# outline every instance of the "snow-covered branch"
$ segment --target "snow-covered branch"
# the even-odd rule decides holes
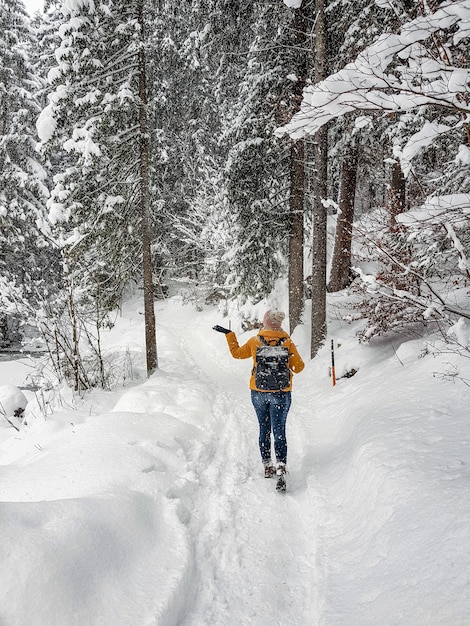
[[[405,111],[428,105],[440,106],[461,114],[464,118],[470,114],[470,102],[468,96],[470,80],[470,70],[453,62],[452,48],[470,35],[470,0],[459,0],[454,2],[446,3],[433,13],[418,18],[404,25],[399,34],[383,34],[360,54],[356,60],[318,84],[307,86],[304,91],[301,109],[288,124],[276,130],[278,135],[289,134],[293,139],[316,133],[319,128],[331,120],[357,110],[381,110],[390,112]],[[434,34],[443,32],[447,33],[447,41],[436,49],[433,39]]]

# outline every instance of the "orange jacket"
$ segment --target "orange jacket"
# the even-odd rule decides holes
[[[268,340],[273,339],[279,339],[287,336],[287,340],[282,345],[287,348],[289,352],[290,384],[282,391],[291,391],[293,374],[301,372],[304,368],[304,363],[298,352],[296,347],[287,333],[283,330],[272,330],[262,329],[257,335],[250,338],[244,345],[240,346],[234,332],[226,333],[226,338],[230,352],[233,357],[238,359],[253,358],[253,367],[250,380],[250,389],[258,391],[268,391],[256,389],[255,380],[256,356],[257,348],[263,344],[259,338],[260,334]]]

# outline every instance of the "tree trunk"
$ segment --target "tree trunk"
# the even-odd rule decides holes
[[[289,267],[288,271],[289,293],[289,324],[290,334],[300,324],[304,300],[303,278],[304,214],[305,182],[305,148],[303,139],[297,140],[290,140],[290,185],[289,208]],[[307,75],[307,64],[305,48],[306,36],[306,19],[305,10],[303,6],[294,10],[294,45],[298,48],[296,58],[296,72],[297,80],[295,84],[293,96],[294,100],[294,106],[293,115],[299,111]]]
[[[354,205],[356,185],[357,169],[357,149],[350,147],[343,160],[341,174],[339,193],[339,206],[340,212],[337,218],[335,241],[330,274],[330,280],[328,286],[328,291],[333,292],[340,291],[350,284],[352,228],[354,216]]]
[[[303,251],[304,229],[304,195],[305,191],[304,152],[304,140],[291,140],[290,161],[289,235],[289,266],[288,270],[289,292],[289,326],[291,334],[300,322],[303,308]]]
[[[139,101],[140,151],[140,197],[141,219],[142,254],[145,329],[147,376],[151,376],[158,367],[154,302],[150,230],[149,205],[149,150],[147,108],[146,66],[145,49],[145,37],[143,11],[143,0],[138,0],[138,18],[141,30],[141,44],[138,57],[139,67]]]
[[[326,336],[326,294],[327,240],[327,213],[323,202],[327,197],[327,128],[325,124],[315,135],[314,144],[314,160],[315,166],[314,185],[312,260],[312,275],[311,279],[312,297],[311,338],[311,359],[315,356]],[[325,0],[316,0],[315,5],[316,12],[315,35],[315,83],[319,82],[325,78],[326,62],[326,33]]]
[[[389,195],[390,217],[390,227],[391,231],[396,231],[399,226],[396,221],[396,216],[405,211],[406,197],[406,183],[404,175],[402,171],[400,162],[396,161],[393,165],[390,190]]]
[[[312,302],[311,329],[311,359],[315,356],[326,336],[326,290],[327,268],[327,212],[323,202],[327,196],[327,129],[324,125],[315,135],[314,148],[315,175],[314,180],[313,232],[312,251],[312,275],[311,280]]]

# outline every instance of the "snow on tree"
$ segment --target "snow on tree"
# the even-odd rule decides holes
[[[440,319],[463,314],[461,307],[452,305],[436,282],[439,277],[454,275],[457,269],[462,286],[467,285],[466,258],[468,254],[468,242],[465,234],[468,224],[468,145],[470,139],[468,121],[470,101],[468,94],[470,79],[468,60],[468,37],[470,33],[470,1],[460,0],[455,2],[443,2],[430,6],[421,4],[422,14],[403,24],[398,33],[384,33],[362,51],[355,60],[317,84],[306,87],[300,111],[289,124],[279,129],[278,133],[298,137],[314,133],[330,120],[358,111],[377,111],[394,115],[395,138],[391,157],[399,164],[404,175],[409,175],[412,163],[432,146],[442,146],[445,139],[454,154],[453,161],[432,191],[432,196],[413,212],[414,218],[397,216],[397,232],[375,241],[376,252],[389,269],[367,280],[373,299],[371,307],[377,313],[377,301],[399,304],[396,313],[382,314],[382,322],[371,326],[369,334],[389,329],[390,324],[406,318],[405,310],[412,311],[411,318],[420,310],[422,319]],[[429,208],[434,203],[448,208],[430,217]],[[438,194],[445,189],[461,192],[442,197]],[[442,250],[446,250],[444,267],[438,262],[443,260]],[[407,115],[412,124],[403,125]]]
[[[289,119],[297,103],[295,101],[299,52],[293,39],[293,14],[280,4],[276,6],[264,5],[257,7],[249,31],[251,40],[241,39],[245,47],[234,53],[234,62],[238,64],[240,76],[237,96],[232,106],[233,112],[225,118],[225,137],[229,150],[225,168],[225,175],[230,209],[235,219],[234,235],[236,244],[231,257],[231,270],[228,281],[232,293],[259,299],[268,295],[287,264],[290,229],[288,211],[290,189],[291,161],[290,143],[273,138],[273,130],[283,121]],[[303,197],[301,197],[302,211],[300,220],[303,221]],[[301,233],[300,248],[303,243]]]
[[[461,44],[468,37],[470,30],[470,0],[460,0],[452,3],[445,2],[434,12],[429,12],[404,25],[399,34],[385,33],[358,55],[356,60],[316,85],[309,86],[305,89],[301,110],[290,123],[279,130],[279,134],[288,133],[293,137],[311,134],[330,120],[353,111],[376,110],[394,112],[411,110],[424,105],[440,106],[464,116],[470,112],[470,104],[466,97],[470,75]],[[432,128],[433,135],[441,131],[437,128]],[[465,123],[461,119],[459,127]]]
[[[69,0],[62,4],[63,19],[59,31],[61,42],[55,53],[57,65],[49,71],[49,80],[53,87],[48,104],[41,113],[37,125],[45,154],[61,157],[61,167],[54,179],[55,184],[48,204],[49,214],[62,255],[65,300],[61,309],[68,312],[72,329],[74,351],[78,349],[77,324],[80,309],[93,316],[99,328],[107,323],[106,314],[117,306],[129,282],[142,276],[142,266],[147,269],[144,273],[145,311],[150,310],[148,327],[152,327],[153,297],[149,249],[150,239],[146,225],[148,218],[148,151],[144,54],[140,2],[127,3],[125,9],[111,1],[94,2],[90,1],[76,2]],[[77,388],[79,376],[75,370],[74,379]],[[155,353],[151,369],[157,366]]]
[[[447,135],[461,136],[467,145],[470,139],[467,117],[469,112],[468,86],[470,79],[468,64],[468,41],[470,14],[470,2],[466,0],[451,3],[443,2],[433,13],[429,8],[425,13],[403,25],[398,34],[385,33],[358,55],[356,59],[318,84],[305,88],[301,110],[290,123],[277,131],[280,135],[286,132],[295,137],[313,133],[327,122],[354,112],[378,111],[396,115],[396,120],[402,124],[401,112],[413,112],[415,122],[413,132],[401,133],[400,141],[394,142],[393,158],[399,159],[405,176],[409,174],[412,160],[427,147]]]
[[[329,136],[328,189],[329,197],[335,199],[338,206],[334,247],[330,264],[328,291],[338,291],[349,285],[353,277],[351,269],[351,248],[352,226],[355,214],[361,214],[384,201],[384,190],[391,175],[391,166],[383,161],[391,150],[390,119],[376,112],[359,111],[334,119],[329,125]],[[329,24],[329,63],[330,73],[336,71],[356,57],[365,46],[372,43],[382,32],[384,28],[395,30],[399,21],[395,12],[384,11],[372,0],[351,1],[344,0],[331,6],[327,12]]]
[[[47,275],[49,256],[48,242],[49,228],[45,207],[48,194],[46,174],[36,151],[37,142],[34,122],[40,110],[38,94],[41,84],[35,74],[32,57],[32,52],[36,43],[34,31],[29,27],[28,17],[22,2],[3,0],[0,15],[0,108],[2,112],[0,123],[0,274],[3,278],[0,294],[0,315],[12,314],[14,309],[12,295],[17,293],[16,286],[21,286],[21,300],[32,305],[36,302],[36,290],[39,284]]]
[[[152,130],[152,188],[158,192],[158,229],[154,234],[153,246],[158,260],[159,272],[166,278],[187,282],[191,298],[212,297],[225,281],[226,269],[223,258],[228,245],[227,236],[229,225],[224,216],[226,209],[224,188],[222,180],[224,154],[220,146],[222,109],[230,100],[224,97],[221,84],[226,76],[223,59],[227,49],[234,41],[228,41],[228,29],[233,40],[232,18],[236,11],[222,11],[218,2],[193,2],[186,12],[176,11],[173,2],[161,2],[149,27],[149,92],[152,105],[149,112]]]
[[[329,121],[356,111],[379,111],[393,114],[410,111],[417,112],[425,110],[425,114],[418,118],[420,125],[399,144],[395,143],[393,156],[400,161],[405,176],[409,174],[411,161],[424,149],[447,134],[462,135],[466,144],[470,141],[470,133],[467,118],[470,108],[468,89],[470,81],[470,70],[468,66],[468,37],[470,30],[470,0],[460,0],[452,3],[444,2],[433,12],[428,8],[426,13],[403,25],[398,34],[385,33],[358,55],[357,59],[319,83],[305,88],[301,110],[290,123],[277,131],[280,135],[287,132],[293,137],[316,133],[317,129]]]

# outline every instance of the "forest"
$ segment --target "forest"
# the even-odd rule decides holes
[[[59,376],[76,390],[111,386],[111,377],[101,351],[101,336],[130,292],[143,291],[148,375],[158,369],[154,298],[165,298],[169,290],[181,289],[186,299],[199,306],[255,303],[268,296],[281,278],[288,286],[290,333],[304,320],[306,302],[311,299],[311,359],[325,340],[327,296],[348,288],[355,296],[349,318],[365,320],[359,338],[363,342],[398,329],[437,330],[453,350],[468,353],[468,345],[448,329],[468,320],[470,179],[470,0],[197,0],[184,4],[168,0],[46,0],[44,11],[30,18],[21,0],[0,0],[0,347],[5,350],[40,338]]]

